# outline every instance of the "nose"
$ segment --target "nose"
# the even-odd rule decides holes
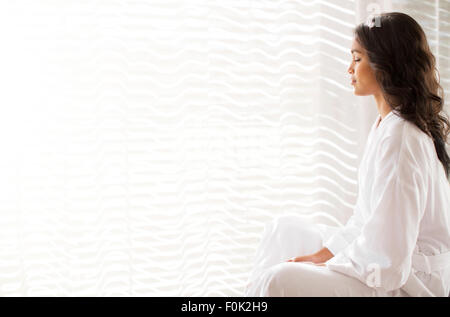
[[[349,74],[353,74],[354,72],[354,67],[353,69],[354,64],[353,66],[353,61],[352,61],[349,66],[347,71],[348,71]]]

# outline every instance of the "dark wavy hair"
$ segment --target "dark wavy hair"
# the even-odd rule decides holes
[[[420,25],[409,15],[397,12],[390,12],[374,16],[366,23],[362,23],[355,28],[355,38],[366,51],[372,68],[386,100],[394,112],[406,120],[411,122],[433,139],[437,155],[443,165],[447,178],[449,177],[450,159],[445,148],[450,125],[447,114],[443,111],[444,101],[443,90],[439,83],[439,74],[436,68],[435,58],[430,49],[424,32]]]

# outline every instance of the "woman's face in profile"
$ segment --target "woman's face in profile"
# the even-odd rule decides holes
[[[360,96],[374,95],[380,92],[380,88],[376,80],[374,71],[370,65],[369,60],[364,48],[362,47],[356,39],[354,39],[351,47],[352,61],[348,69],[348,72],[351,76],[351,83],[354,88],[354,94]]]

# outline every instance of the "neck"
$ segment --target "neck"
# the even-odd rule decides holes
[[[386,101],[384,97],[381,93],[379,93],[374,95],[378,111],[381,117],[381,121],[385,116],[390,113],[392,109],[391,108]]]

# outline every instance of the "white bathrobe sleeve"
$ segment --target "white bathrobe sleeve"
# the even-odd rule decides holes
[[[405,284],[409,276],[411,269],[412,254],[415,248],[419,230],[419,225],[424,213],[427,188],[426,179],[424,172],[426,168],[419,140],[407,135],[395,136],[391,135],[382,141],[377,153],[377,160],[372,174],[366,177],[373,177],[373,186],[366,197],[369,201],[370,211],[369,216],[362,227],[360,235],[341,252],[337,254],[326,263],[327,268],[355,277],[371,287],[380,287],[388,291],[400,288]]]

